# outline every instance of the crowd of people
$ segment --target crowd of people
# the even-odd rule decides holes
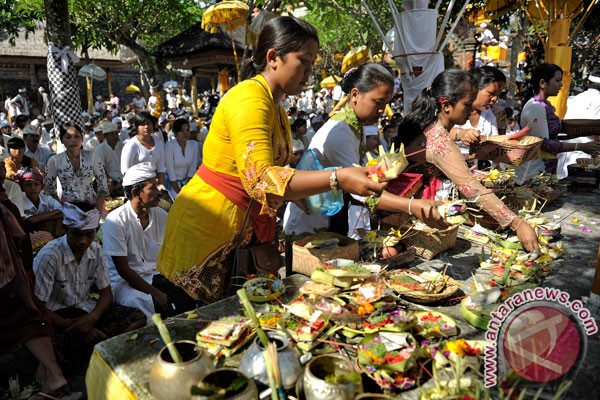
[[[165,113],[156,119],[157,98],[153,92],[148,100],[136,92],[125,107],[113,92],[108,101],[99,95],[91,113],[82,112],[83,126],[71,122],[55,127],[46,93],[40,115],[34,118],[24,90],[7,101],[0,123],[3,140],[0,147],[0,256],[5,267],[0,276],[0,325],[5,344],[24,343],[42,364],[39,375],[45,393],[56,393],[66,382],[61,367],[90,350],[94,343],[148,324],[156,311],[170,317],[226,296],[227,286],[238,247],[277,240],[277,210],[285,208],[280,226],[288,237],[324,228],[359,239],[370,229],[370,211],[405,212],[438,229],[448,226],[435,207],[447,185],[455,185],[465,198],[477,203],[503,226],[512,228],[527,251],[539,248],[534,230],[475,179],[469,168],[475,163],[468,149],[483,136],[511,133],[525,126],[544,140],[543,149],[554,154],[581,152],[591,156],[600,152],[600,143],[592,136],[600,134],[600,73],[589,74],[589,90],[569,101],[581,112],[561,121],[547,99],[561,88],[562,70],[553,64],[541,64],[532,71],[531,96],[521,111],[508,107],[500,100],[507,83],[503,71],[486,65],[469,72],[452,68],[441,73],[414,101],[411,114],[384,115],[388,105],[398,98],[395,74],[382,64],[368,63],[348,71],[337,89],[315,91],[307,89],[319,48],[317,32],[310,24],[292,17],[276,17],[265,24],[252,58],[245,60],[241,81],[222,97],[205,93],[200,119],[190,116],[191,100],[185,90],[166,92]],[[364,165],[369,157],[390,149],[404,144],[412,169],[426,174],[426,188],[420,198],[404,198],[385,191],[386,184],[372,181]],[[330,218],[309,213],[305,197],[338,189],[346,193],[343,211]],[[557,173],[556,163],[534,160],[516,169],[521,183],[543,170]],[[295,169],[307,149],[317,156],[323,170],[313,171]],[[108,213],[105,206],[108,197],[126,196],[126,203]],[[168,213],[158,205],[167,196],[173,203]],[[329,116],[345,93],[348,104]],[[559,132],[570,134],[571,142],[558,139]]]

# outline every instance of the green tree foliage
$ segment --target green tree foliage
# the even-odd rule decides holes
[[[13,46],[16,39],[21,34],[27,34],[34,31],[37,21],[43,19],[44,12],[43,8],[43,4],[41,0],[0,0],[0,40],[8,39]]]
[[[156,83],[155,75],[162,67],[151,53],[157,45],[183,31],[201,20],[202,10],[191,0],[104,0],[100,2],[96,0],[70,0],[70,7],[72,36],[75,46],[83,49],[104,47],[112,51],[118,50],[120,46],[125,46],[131,49],[137,57],[145,75],[151,86]]]

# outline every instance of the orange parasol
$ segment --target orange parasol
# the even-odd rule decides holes
[[[203,15],[201,25],[202,29],[211,33],[216,33],[219,27],[221,27],[230,33],[235,61],[239,77],[240,73],[238,65],[237,53],[232,31],[240,27],[245,26],[249,11],[248,5],[240,1],[233,0],[229,0],[214,4],[207,8]]]

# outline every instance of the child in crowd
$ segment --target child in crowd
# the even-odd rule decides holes
[[[23,192],[23,199],[24,219],[31,224],[36,224],[45,221],[62,217],[62,204],[51,196],[41,193],[44,186],[44,179],[42,174],[38,168],[22,168],[18,171],[16,176]]]

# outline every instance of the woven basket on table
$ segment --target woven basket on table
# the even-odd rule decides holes
[[[422,230],[412,230],[408,236],[400,241],[404,244],[414,246],[416,251],[417,256],[429,260],[444,251],[454,247],[456,243],[459,225],[454,225],[444,230],[440,230],[429,228]]]
[[[346,259],[358,261],[360,256],[358,241],[352,239],[332,232],[319,232],[294,242],[292,246],[293,252],[292,271],[310,276],[314,269],[322,266],[325,261],[336,259]],[[338,246],[332,249],[308,248],[304,247],[310,242],[316,240],[325,240],[328,239],[339,239]]]
[[[520,140],[506,140],[505,135],[488,137],[474,146],[475,158],[479,160],[486,160],[518,166],[525,162],[537,157],[543,141],[540,137],[527,136]]]

